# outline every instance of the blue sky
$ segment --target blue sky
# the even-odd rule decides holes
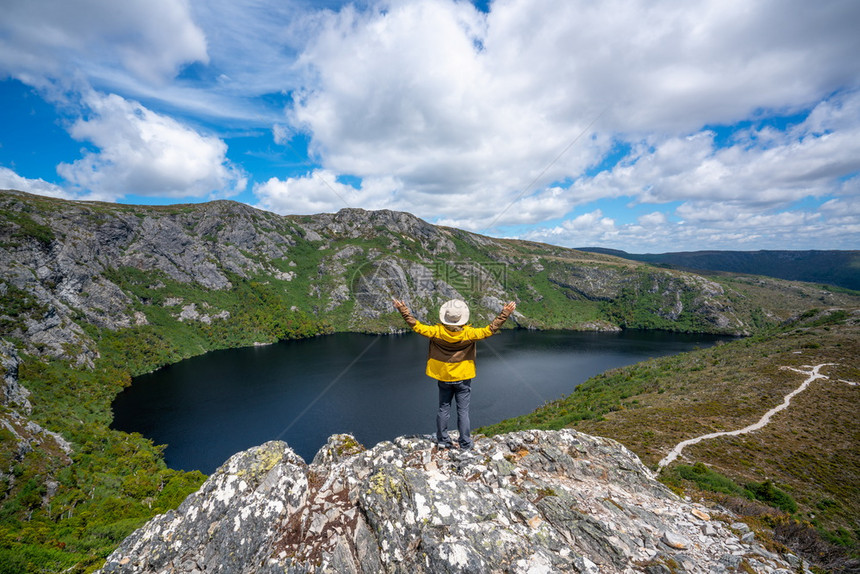
[[[333,212],[345,207],[408,211],[429,221],[502,237],[517,237],[567,246],[604,246],[638,253],[711,249],[860,249],[860,23],[860,3],[853,0],[664,1],[506,0],[473,3],[448,0],[363,1],[354,3],[287,0],[4,0],[0,32],[0,187],[72,199],[161,204],[228,198],[282,214]]]

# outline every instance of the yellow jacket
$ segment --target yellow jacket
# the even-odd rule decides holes
[[[413,331],[430,339],[426,369],[426,374],[432,378],[446,382],[450,382],[470,379],[475,377],[476,371],[475,367],[476,341],[487,338],[495,334],[510,315],[504,311],[486,327],[477,328],[467,325],[460,327],[450,327],[440,324],[429,326],[418,321],[407,312],[401,314]]]

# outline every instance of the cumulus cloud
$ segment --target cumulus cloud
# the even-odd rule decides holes
[[[318,37],[303,53],[300,61],[317,80],[297,94],[289,119],[312,134],[312,151],[331,170],[363,177],[394,176],[403,182],[404,203],[425,204],[424,196],[436,196],[441,204],[433,215],[451,215],[441,210],[446,203],[462,205],[464,197],[481,197],[469,203],[475,217],[492,218],[501,202],[510,203],[516,192],[534,191],[572,171],[580,170],[597,157],[595,147],[587,137],[576,153],[566,156],[540,175],[560,152],[598,112],[595,105],[584,111],[578,121],[555,126],[539,107],[512,97],[509,78],[494,74],[482,45],[486,38],[486,19],[469,4],[430,1],[399,4],[386,10],[359,12],[353,9],[323,15]],[[461,201],[448,202],[445,197],[454,195]]]
[[[3,17],[0,21],[0,72],[39,86],[45,79],[72,76],[75,72],[66,68],[71,67],[78,73],[89,75],[109,74],[117,64],[136,77],[159,84],[174,76],[182,65],[195,61],[207,62],[206,41],[204,35],[191,19],[188,0],[79,0],[72,2],[61,0],[9,0],[3,3]]]
[[[336,181],[336,177],[333,173],[322,170],[318,170],[307,176],[282,180],[274,177],[262,183],[255,185],[253,191],[258,200],[257,207],[280,214],[312,214],[332,211],[331,206],[336,204],[338,208],[351,206],[352,200],[355,196],[355,190],[349,186]]]
[[[847,191],[842,180],[860,171],[860,114],[844,113],[860,108],[860,92],[853,92],[839,99],[822,103],[813,110],[808,119],[788,131],[777,133],[769,127],[748,131],[743,139],[731,145],[717,146],[711,132],[701,132],[685,138],[670,138],[650,148],[643,146],[618,167],[580,184],[592,196],[630,196],[643,203],[663,203],[682,200],[733,201],[743,205],[767,208],[783,207],[806,197],[822,197]]]
[[[243,190],[247,184],[245,174],[226,159],[227,146],[218,138],[201,134],[170,118],[153,112],[140,104],[113,94],[107,95],[92,93],[87,97],[87,105],[91,112],[90,117],[80,119],[71,126],[70,133],[76,140],[92,143],[98,151],[85,151],[82,158],[70,164],[62,162],[56,170],[71,184],[93,199],[111,200],[130,194],[179,198],[186,197],[228,196]]]
[[[729,245],[778,240],[776,234],[800,225],[806,237],[831,238],[832,221],[852,230],[860,218],[855,211],[860,165],[860,49],[860,3],[850,0],[814,4],[801,0],[652,2],[648,0],[497,0],[486,13],[458,0],[424,0],[314,3],[307,0],[206,1],[129,0],[120,6],[106,0],[84,0],[73,7],[57,0],[10,1],[0,24],[0,72],[30,82],[74,82],[123,96],[97,96],[91,114],[73,124],[71,134],[88,144],[82,159],[59,168],[79,192],[91,188],[94,196],[117,197],[118,191],[166,196],[228,194],[244,187],[243,172],[227,160],[224,142],[179,123],[183,115],[219,122],[223,131],[272,129],[265,145],[284,146],[285,173],[269,168],[252,189],[261,207],[284,213],[332,212],[344,206],[406,210],[435,222],[496,234],[542,224],[531,235],[568,244],[637,241],[644,245],[690,245],[711,240]],[[846,231],[841,246],[857,238]]]
[[[554,242],[569,246],[602,245],[640,252],[703,249],[804,249],[821,248],[856,249],[860,223],[860,138],[860,93],[852,92],[824,101],[813,109],[805,119],[781,130],[767,124],[739,132],[732,142],[717,145],[713,131],[705,130],[686,136],[639,142],[614,168],[577,181],[570,187],[574,194],[584,198],[628,198],[633,206],[669,206],[667,210],[642,215],[634,223],[617,223],[611,230],[592,225],[565,225],[535,229],[528,235],[531,239]],[[586,223],[597,219],[580,216],[572,221]]]
[[[662,212],[656,211],[639,217],[637,220],[639,224],[645,227],[658,227],[664,225],[668,222],[668,218],[666,214]]]
[[[832,249],[856,249],[856,239],[860,230],[860,219],[855,211],[853,215],[839,213],[843,209],[852,208],[835,199],[833,204],[824,206],[818,210],[805,210],[763,211],[739,208],[735,203],[688,203],[677,209],[676,214],[685,218],[677,222],[658,212],[639,217],[635,222],[621,223],[605,217],[598,211],[584,214],[557,226],[532,229],[525,236],[529,239],[573,247],[596,246],[610,247],[636,253],[714,249],[737,250],[762,249],[815,249],[825,245]]]
[[[0,189],[8,189],[22,191],[39,195],[69,199],[71,199],[71,195],[66,192],[63,188],[40,178],[34,179],[25,178],[9,168],[0,167]]]
[[[399,209],[394,200],[399,186],[397,181],[391,178],[365,179],[358,188],[340,181],[336,174],[327,170],[315,170],[305,175],[286,179],[272,178],[254,186],[253,191],[258,200],[257,207],[282,214],[311,214],[336,211],[346,207],[361,207],[367,209]]]
[[[860,93],[852,92],[819,104],[804,121],[783,131],[767,126],[746,130],[732,143],[716,144],[714,132],[706,130],[687,136],[666,137],[660,141],[643,141],[633,146],[631,153],[613,168],[590,178],[581,178],[571,186],[570,192],[585,203],[602,198],[629,198],[631,203],[664,205],[681,202],[674,212],[689,223],[722,222],[736,230],[746,226],[750,235],[775,234],[788,226],[779,227],[776,222],[786,220],[787,214],[795,203],[808,198],[851,197],[858,194],[856,175],[860,167]],[[755,226],[772,227],[770,231],[755,230]],[[808,217],[794,224],[811,224]]]
[[[564,221],[555,227],[538,229],[528,232],[526,238],[531,240],[540,241],[563,245],[574,245],[582,247],[586,246],[611,244],[611,240],[619,234],[619,228],[613,219],[605,216],[602,210],[598,209]]]
[[[741,4],[706,0],[670,5],[641,1],[600,3],[513,0],[493,3],[487,15],[464,3],[418,0],[406,3],[384,4],[362,11],[352,7],[316,15],[317,34],[298,59],[307,74],[305,89],[297,91],[288,119],[311,135],[315,157],[332,171],[362,177],[395,176],[402,182],[405,201],[424,207],[423,194],[437,195],[440,204],[423,215],[478,224],[496,219],[495,210],[518,199],[538,204],[546,186],[561,180],[581,179],[563,203],[568,207],[608,196],[637,195],[646,201],[664,201],[663,195],[735,194],[750,198],[751,188],[726,186],[741,179],[732,170],[747,156],[741,148],[715,155],[712,135],[701,127],[735,122],[765,110],[798,111],[860,76],[860,40],[846,29],[860,17],[860,6],[851,2],[834,2],[818,9],[801,2]],[[628,176],[639,190],[621,184],[625,174],[621,168],[605,181],[582,177],[619,140],[641,145],[647,152]],[[787,145],[781,155],[761,153],[748,178],[791,157]],[[444,210],[450,195],[471,199],[469,219]],[[760,202],[779,201],[789,191],[756,183]],[[509,210],[499,223],[523,223],[534,219],[534,209]],[[807,190],[793,177],[795,196]],[[648,168],[661,185],[647,181]],[[587,137],[567,148],[585,129]],[[797,152],[802,157],[814,153],[810,149]],[[550,208],[548,218],[560,215]]]

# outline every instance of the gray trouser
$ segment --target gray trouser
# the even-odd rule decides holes
[[[452,445],[451,439],[448,433],[448,424],[452,400],[456,399],[459,437],[459,443],[461,447],[467,449],[472,447],[473,442],[470,435],[470,422],[469,413],[471,386],[471,379],[461,381],[451,382],[438,381],[439,393],[439,406],[436,419],[437,429],[437,439],[439,443],[448,446]]]

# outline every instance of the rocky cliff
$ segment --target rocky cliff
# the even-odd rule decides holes
[[[744,523],[734,523],[725,512],[684,501],[654,480],[635,455],[615,441],[567,430],[518,432],[476,440],[474,451],[440,450],[428,438],[402,437],[365,450],[348,435],[334,435],[308,466],[284,442],[271,442],[233,456],[175,511],[156,517],[129,537],[109,558],[101,573],[284,573],[322,572],[343,573],[553,573],[646,572],[651,573],[788,572],[800,562],[792,555],[780,557],[761,547]]]
[[[18,369],[21,361],[13,346],[7,342],[0,340],[0,415],[0,431],[6,431],[5,442],[7,446],[4,459],[0,464],[0,482],[8,491],[16,482],[16,465],[30,453],[38,451],[55,460],[60,466],[71,465],[72,445],[58,433],[49,430],[29,418],[32,413],[32,406],[29,400],[30,392],[18,382]],[[48,500],[56,491],[58,483],[50,477],[45,484],[45,494]]]

